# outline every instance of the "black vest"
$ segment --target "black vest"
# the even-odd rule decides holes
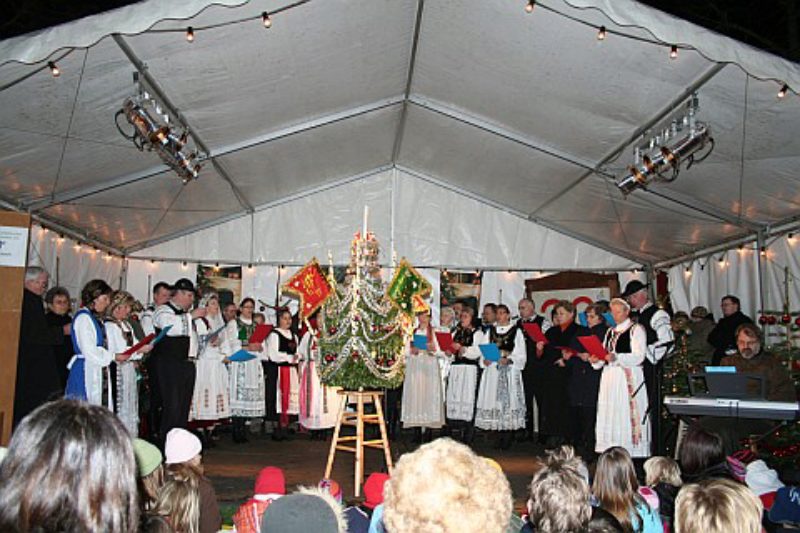
[[[188,335],[184,336],[171,336],[167,335],[155,346],[154,351],[158,354],[168,355],[174,357],[184,359],[188,358],[190,347],[190,338]],[[166,305],[173,309],[176,315],[180,315],[185,314],[185,310],[175,307],[170,301]],[[161,328],[155,328],[156,335],[160,334]]]
[[[297,350],[298,344],[296,339],[292,332],[292,338],[287,338],[276,329],[272,331],[278,336],[279,342],[278,351],[291,355],[295,355]],[[295,364],[282,362],[284,363],[276,363],[280,366],[298,366]]]
[[[654,344],[658,341],[658,336],[656,331],[652,327],[651,323],[654,315],[659,309],[656,305],[651,305],[642,312],[638,314],[637,323],[641,324],[645,329],[647,340],[647,345],[650,346]]]
[[[615,347],[611,345],[611,338],[613,338],[614,332],[613,328],[607,332],[607,340],[606,347],[610,352],[612,347],[615,354],[616,353],[631,353],[632,350],[631,345],[631,333],[635,325],[633,325],[618,336]]]
[[[454,330],[453,337],[454,342],[460,344],[464,347],[469,347],[473,345],[474,341],[474,334],[476,330],[468,329],[463,327],[459,324]],[[479,360],[471,360],[456,354],[456,355],[451,365],[468,365],[479,366]]]
[[[491,342],[496,343],[500,351],[504,350],[510,353],[514,351],[515,345],[516,334],[518,327],[514,324],[506,333],[502,334],[498,333],[496,328],[492,327],[489,334]]]

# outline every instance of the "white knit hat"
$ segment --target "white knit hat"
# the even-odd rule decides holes
[[[185,429],[178,428],[174,428],[167,433],[165,448],[165,464],[172,464],[182,463],[188,461],[201,453],[202,449],[201,441],[193,434]]]
[[[761,496],[765,494],[774,492],[785,485],[779,479],[776,471],[768,467],[763,460],[756,460],[747,465],[746,472],[746,484],[756,495]]]

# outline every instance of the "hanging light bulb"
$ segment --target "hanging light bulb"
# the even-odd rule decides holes
[[[264,28],[270,28],[272,24],[272,22],[268,12],[264,11],[261,16],[262,20],[262,25],[263,23]]]
[[[535,5],[535,0],[529,0],[525,7],[525,11],[528,13],[532,13],[534,9]]]
[[[186,31],[186,40],[191,43],[194,42],[194,38],[195,38],[193,27],[189,26]]]
[[[670,50],[669,57],[672,59],[676,59],[678,56],[678,48],[676,45],[672,45]]]
[[[740,244],[737,251],[738,251],[739,255],[743,255],[745,253],[745,249],[744,244]]]
[[[777,95],[778,98],[781,99],[785,97],[789,90],[788,84],[784,84],[779,91]]]
[[[80,243],[76,242],[76,243],[73,247],[73,248],[76,252],[80,252],[81,248],[81,247]]]
[[[605,26],[601,26],[597,34],[597,39],[601,41],[605,39],[607,35],[607,31]]]
[[[247,266],[248,271],[252,271],[253,269],[253,264],[251,263],[250,262]]]
[[[692,273],[691,269],[688,265],[685,269],[685,277],[691,277]]]
[[[762,247],[760,250],[760,253],[761,257],[766,257],[767,255],[767,251],[766,247]]]
[[[790,245],[794,245],[795,241],[795,236],[793,233],[789,233],[787,236],[787,241]]]
[[[60,75],[60,70],[58,66],[57,66],[55,62],[50,61],[47,65],[53,77],[59,77]]]

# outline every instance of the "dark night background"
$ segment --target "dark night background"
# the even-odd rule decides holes
[[[800,0],[641,0],[646,4],[767,51],[794,61],[800,61]],[[69,1],[25,0],[19,1],[0,0],[0,40],[134,3],[129,0],[97,0]]]

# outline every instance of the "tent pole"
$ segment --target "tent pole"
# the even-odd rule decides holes
[[[765,246],[765,234],[764,230],[759,230],[756,236],[757,248],[756,252],[757,262],[758,290],[759,292],[757,301],[759,302],[759,312],[764,314],[765,306],[765,274],[764,270],[766,266],[766,257],[762,256],[761,251],[766,249]]]

